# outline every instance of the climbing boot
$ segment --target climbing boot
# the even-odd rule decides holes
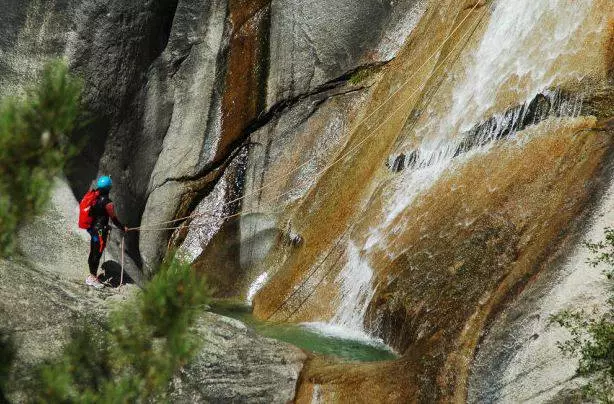
[[[105,286],[97,279],[99,278],[92,276],[94,275],[89,275],[86,279],[85,281],[86,285],[91,286],[97,289],[103,288]]]

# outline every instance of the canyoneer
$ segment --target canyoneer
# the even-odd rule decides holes
[[[112,179],[108,176],[102,176],[97,179],[95,188],[88,191],[83,198],[80,203],[79,227],[88,231],[91,237],[88,261],[90,274],[85,281],[86,284],[95,288],[105,287],[100,281],[97,274],[101,258],[106,247],[110,231],[109,218],[123,233],[129,229],[121,223],[116,214],[114,205],[109,196],[112,185]]]

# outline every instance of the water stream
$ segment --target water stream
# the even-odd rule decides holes
[[[390,360],[397,358],[396,354],[381,342],[359,333],[347,333],[345,328],[339,328],[336,333],[334,328],[328,328],[326,332],[318,328],[316,323],[298,324],[272,323],[256,319],[252,314],[249,306],[239,303],[218,301],[212,304],[212,311],[218,314],[237,319],[243,322],[257,331],[261,335],[289,343],[313,354],[329,356],[347,361],[362,362],[368,362]]]
[[[563,84],[582,79],[591,68],[584,60],[577,60],[580,53],[586,54],[583,44],[590,41],[600,17],[594,16],[593,1],[573,2],[562,0],[519,0],[514,2],[504,1],[496,2],[489,22],[479,43],[460,57],[460,65],[445,81],[436,101],[429,106],[400,143],[395,155],[404,154],[405,166],[391,179],[386,179],[378,199],[384,202],[376,210],[367,208],[365,216],[378,217],[366,233],[355,236],[347,250],[348,262],[337,278],[339,297],[335,304],[336,312],[328,325],[345,327],[359,333],[369,333],[364,328],[364,316],[377,285],[377,270],[383,263],[371,258],[373,268],[367,262],[375,253],[394,260],[407,246],[395,245],[396,235],[403,232],[406,223],[398,219],[424,191],[449,172],[478,154],[489,153],[492,144],[503,137],[514,139],[515,133],[550,116],[578,116],[581,107],[582,97],[567,97],[554,89]]]
[[[331,303],[332,315],[328,321],[293,325],[268,324],[256,321],[246,307],[218,308],[217,312],[245,321],[263,334],[289,342],[312,352],[355,360],[374,360],[389,359],[394,356],[382,343],[369,336],[370,331],[364,325],[365,314],[378,286],[378,272],[409,247],[396,242],[408,224],[403,215],[419,197],[441,178],[477,155],[489,153],[493,144],[504,138],[515,139],[515,133],[550,117],[577,116],[581,111],[582,95],[568,98],[557,89],[567,84],[580,80],[594,70],[592,54],[584,49],[605,19],[595,14],[594,1],[572,2],[565,0],[519,0],[514,2],[500,1],[494,3],[491,17],[480,40],[459,57],[459,62],[445,80],[434,102],[428,105],[394,150],[392,158],[404,154],[404,163],[393,177],[386,176],[378,188],[374,206],[367,206],[361,216],[370,217],[371,227],[352,233],[345,252],[345,263],[334,280],[338,298]],[[251,285],[247,298],[249,302],[272,275],[264,273]],[[474,218],[468,216],[460,225],[469,226]]]

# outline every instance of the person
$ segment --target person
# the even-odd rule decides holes
[[[96,183],[96,189],[99,194],[97,199],[91,208],[92,224],[87,230],[91,237],[90,247],[90,251],[88,259],[90,274],[86,279],[85,283],[96,288],[100,288],[104,287],[97,276],[100,260],[106,247],[110,230],[109,219],[120,229],[125,232],[129,229],[117,218],[114,205],[109,196],[112,185],[112,179],[108,176],[101,176]]]

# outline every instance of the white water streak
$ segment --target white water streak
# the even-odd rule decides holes
[[[547,0],[521,0],[509,1],[505,0],[497,3],[483,38],[478,47],[471,57],[464,74],[464,80],[460,80],[453,93],[452,104],[447,115],[437,122],[436,134],[438,139],[448,139],[449,135],[468,130],[483,118],[502,96],[515,98],[509,106],[518,105],[533,98],[538,93],[562,82],[560,75],[565,75],[567,71],[554,68],[561,57],[578,51],[570,43],[572,38],[581,27],[591,8],[591,1]],[[511,79],[518,84],[509,84]]]
[[[572,79],[581,77],[581,73],[556,68],[563,58],[581,51],[576,46],[592,33],[581,26],[591,11],[592,1],[544,0],[498,1],[483,36],[475,51],[460,58],[465,68],[456,76],[449,107],[429,106],[423,115],[431,117],[416,128],[415,137],[407,138],[410,144],[421,138],[418,148],[407,146],[406,154],[415,151],[417,155],[416,170],[408,170],[400,174],[392,182],[383,196],[387,202],[386,219],[379,229],[375,229],[367,244],[369,249],[383,238],[377,233],[387,234],[387,226],[410,205],[419,193],[433,184],[451,165],[458,146],[462,140],[460,135],[490,116],[495,116],[497,124],[491,132],[483,136],[495,136],[496,127],[500,127],[505,119],[524,119],[519,113],[509,118],[501,115],[507,108],[528,102],[539,93],[544,93],[558,110],[551,113],[563,115],[578,115],[581,107],[581,99],[560,100],[557,93],[548,91],[551,87]],[[485,153],[489,147],[486,141],[480,148]]]
[[[348,259],[344,268],[337,276],[336,282],[339,286],[339,298],[337,311],[329,323],[365,333],[364,324],[364,318],[369,304],[375,292],[373,285],[374,272],[365,258],[361,256],[361,252],[352,241],[347,248]]]
[[[268,279],[268,272],[264,272],[250,285],[246,299],[248,304],[251,305],[253,301],[253,299],[258,292],[266,283]]]

